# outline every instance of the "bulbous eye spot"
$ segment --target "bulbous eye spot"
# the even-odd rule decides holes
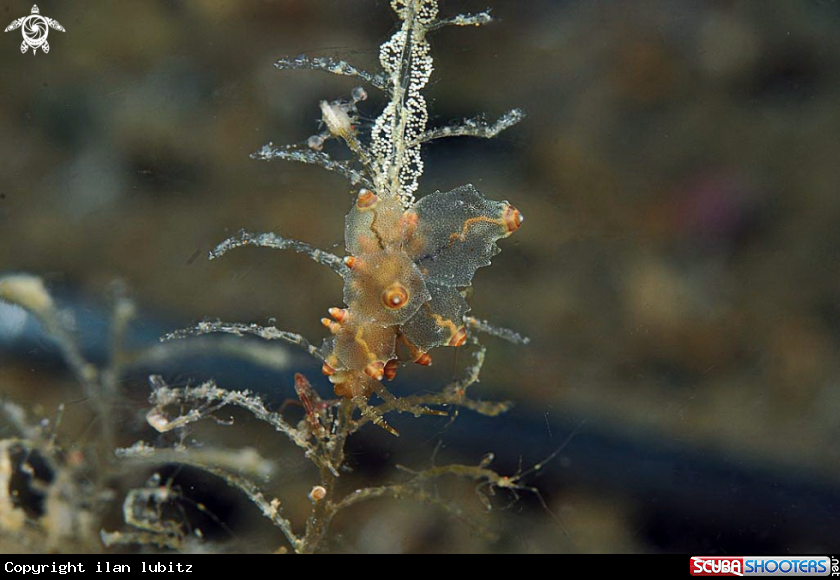
[[[407,289],[399,283],[395,283],[384,290],[382,294],[382,302],[388,309],[396,310],[400,309],[407,305],[409,301],[409,294]]]
[[[508,233],[511,233],[517,230],[524,221],[524,216],[515,208],[511,205],[508,205],[504,211],[503,217]]]

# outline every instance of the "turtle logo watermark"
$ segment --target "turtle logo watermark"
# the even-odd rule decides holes
[[[8,32],[18,28],[22,28],[23,41],[21,45],[21,52],[26,53],[28,48],[32,48],[33,55],[37,52],[38,48],[42,49],[44,53],[48,53],[50,49],[47,39],[49,28],[52,28],[58,31],[65,32],[65,30],[56,20],[40,15],[38,5],[33,5],[30,15],[15,20],[7,26],[4,32]]]

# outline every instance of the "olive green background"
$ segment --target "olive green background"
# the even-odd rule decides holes
[[[486,337],[489,353],[478,396],[513,400],[547,450],[559,447],[572,429],[634,440],[672,446],[758,474],[770,482],[791,475],[838,494],[840,267],[840,4],[832,1],[497,1],[489,3],[498,21],[484,28],[445,28],[431,38],[436,70],[427,92],[432,124],[444,124],[484,112],[492,119],[516,106],[528,112],[525,121],[494,140],[454,139],[427,147],[422,193],[472,183],[488,198],[508,200],[527,217],[520,231],[499,243],[503,252],[474,278],[473,314],[532,337],[526,348]],[[343,254],[343,221],[353,191],[341,177],[310,166],[249,159],[264,143],[299,143],[318,130],[319,99],[348,98],[355,81],[311,71],[276,71],[275,58],[303,53],[346,59],[364,69],[377,70],[377,47],[393,31],[394,17],[384,1],[43,1],[38,7],[68,30],[49,33],[50,54],[19,54],[20,31],[0,34],[0,271],[29,271],[88,304],[105,304],[110,281],[124,279],[145,316],[179,327],[207,318],[268,324],[301,333],[316,343],[326,334],[318,319],[341,301],[341,279],[300,255],[241,249],[216,262],[205,259],[209,248],[238,230],[271,231]],[[687,494],[671,520],[657,508],[657,494],[615,486],[609,469],[575,485],[574,437],[553,460],[559,469],[526,482],[546,491],[547,510],[531,497],[489,516],[501,540],[491,541],[436,511],[408,502],[380,502],[337,521],[337,551],[670,551],[713,552],[740,547],[769,551],[816,552],[840,547],[836,538],[791,533],[781,512],[757,525],[694,512]],[[50,414],[56,403],[73,398],[73,387],[59,370],[17,354],[0,358],[0,393]],[[458,454],[458,437],[447,438],[441,423],[429,421],[420,441],[391,443],[373,481],[387,481],[395,464],[428,465],[439,437],[456,460],[476,464],[481,454]],[[448,350],[435,353],[432,369],[408,369],[397,378],[432,389],[455,376],[466,356]],[[526,468],[544,457],[513,440],[504,464]],[[30,3],[10,0],[0,3],[4,23],[29,13]],[[483,10],[486,2],[443,1],[442,14]],[[293,396],[291,371],[275,378],[277,401]],[[143,383],[133,384],[126,416],[142,413]],[[368,122],[378,115],[381,97],[370,87],[371,98],[359,107]],[[666,464],[658,476],[680,495],[680,479]],[[309,375],[326,397],[330,385],[315,372]],[[838,505],[825,505],[823,515],[836,524]],[[505,415],[483,425],[505,425]],[[463,503],[476,501],[466,488]]]

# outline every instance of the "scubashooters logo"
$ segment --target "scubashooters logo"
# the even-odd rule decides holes
[[[840,575],[838,572],[837,559],[824,556],[744,557],[714,557],[696,556],[691,558],[690,565],[690,575],[695,576],[792,576],[790,577]]]
[[[13,21],[6,27],[4,32],[8,32],[20,28],[22,29],[23,41],[20,48],[22,53],[26,53],[29,48],[32,48],[33,56],[40,47],[46,55],[50,49],[47,39],[50,28],[62,32],[66,31],[56,20],[40,15],[38,5],[33,5],[30,15],[19,18]]]

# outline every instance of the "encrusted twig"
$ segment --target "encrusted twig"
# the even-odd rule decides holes
[[[360,171],[353,168],[354,161],[344,161],[334,160],[326,153],[312,149],[305,144],[277,147],[272,142],[265,145],[258,151],[250,155],[253,159],[267,161],[277,159],[315,165],[340,174],[345,177],[354,185],[362,185],[370,188],[374,187],[372,182]]]
[[[281,504],[278,498],[267,499],[261,490],[252,482],[235,474],[221,473],[211,467],[208,471],[222,477],[228,484],[244,493],[258,508],[263,516],[270,520],[283,534],[297,553],[303,548],[302,540],[293,532],[291,521],[283,515]]]
[[[464,136],[489,139],[493,138],[503,131],[515,125],[525,118],[525,113],[520,109],[513,109],[502,116],[496,122],[491,124],[481,118],[467,119],[460,124],[437,128],[426,131],[410,142],[410,146],[417,145],[441,138]]]
[[[154,407],[147,415],[147,420],[151,426],[161,433],[181,428],[209,416],[214,412],[226,406],[232,406],[242,408],[250,412],[256,418],[269,424],[285,435],[295,444],[307,451],[312,451],[312,447],[307,439],[307,435],[292,426],[278,413],[269,411],[259,397],[247,391],[233,391],[219,388],[214,381],[207,381],[196,387],[169,387],[161,377],[153,375],[149,378],[152,389],[150,400]],[[173,405],[188,405],[193,406],[187,413],[170,417],[164,408]]]
[[[376,418],[391,412],[408,413],[418,416],[423,415],[446,415],[444,411],[438,411],[431,407],[458,408],[465,408],[486,416],[497,416],[507,411],[512,407],[512,403],[505,401],[483,401],[472,399],[467,396],[468,388],[479,381],[479,375],[485,359],[486,348],[476,340],[472,339],[475,349],[473,353],[474,363],[465,369],[464,376],[443,388],[440,392],[424,393],[399,397],[381,395],[384,402],[364,412],[354,425],[354,431],[370,421],[374,423]]]
[[[279,58],[275,63],[275,67],[281,70],[292,69],[305,69],[322,71],[341,76],[351,76],[359,78],[382,90],[387,90],[386,80],[382,74],[371,74],[354,66],[343,60],[338,60],[328,57],[310,57],[306,55],[301,55],[294,57]]]
[[[192,327],[182,329],[171,332],[162,337],[161,341],[177,340],[195,336],[217,333],[233,334],[237,336],[252,335],[268,340],[280,340],[301,347],[318,360],[323,360],[323,356],[319,348],[315,347],[304,337],[298,334],[278,329],[272,326],[268,327],[255,324],[233,323],[218,321],[203,321]]]
[[[251,233],[241,229],[237,235],[229,238],[217,245],[210,253],[210,259],[216,259],[233,249],[246,246],[253,246],[292,251],[305,254],[315,261],[332,269],[339,275],[344,276],[348,270],[342,259],[328,252],[321,250],[301,241],[284,238],[272,233]]]
[[[526,345],[530,343],[530,338],[521,335],[513,330],[493,325],[487,321],[476,318],[472,316],[465,316],[464,321],[468,328],[475,330],[501,338],[515,344]]]
[[[431,32],[446,26],[480,26],[488,24],[494,20],[490,13],[490,9],[479,13],[471,14],[460,14],[454,17],[445,19],[439,19],[430,24],[426,29]]]

